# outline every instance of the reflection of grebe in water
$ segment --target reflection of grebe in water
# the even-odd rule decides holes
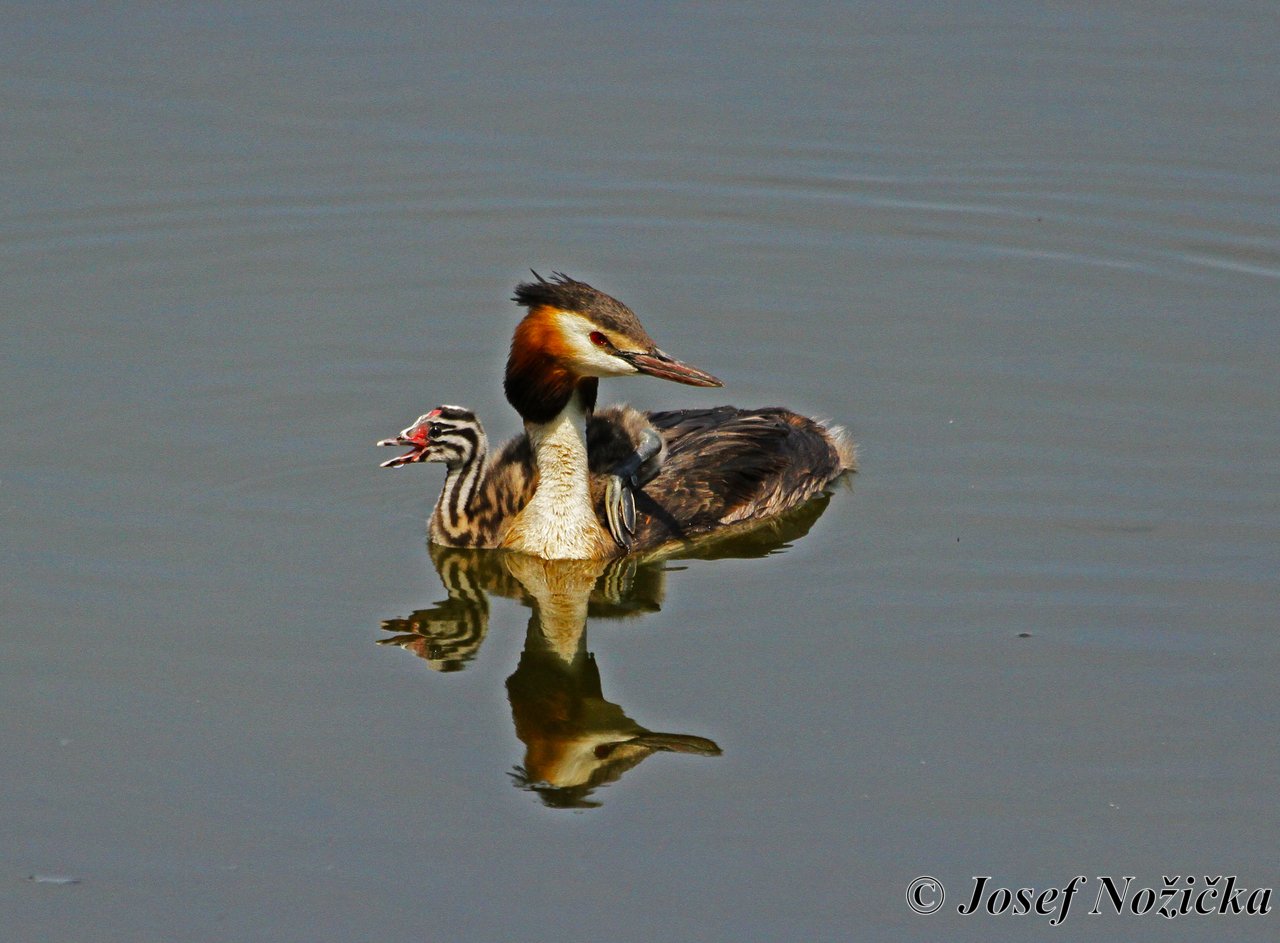
[[[512,774],[517,785],[538,792],[545,804],[557,807],[581,807],[599,804],[586,799],[593,789],[612,782],[658,751],[714,756],[722,751],[713,741],[693,735],[650,731],[629,717],[618,704],[605,700],[595,656],[586,649],[586,624],[590,594],[603,570],[602,564],[583,561],[547,561],[520,555],[507,561],[531,598],[532,612],[519,665],[506,684],[517,736],[525,745],[524,763]]]
[[[634,471],[645,461],[655,474],[634,496],[634,522],[630,518],[631,494],[603,503],[612,527],[601,524],[599,493],[593,502],[587,422],[595,407],[598,378],[643,373],[696,386],[719,386],[721,382],[660,352],[628,307],[592,287],[564,276],[518,285],[515,298],[528,311],[515,330],[505,376],[506,397],[523,417],[535,480],[531,494],[511,488],[526,503],[510,500],[481,538],[463,534],[443,542],[478,544],[496,540],[498,546],[549,559],[606,559],[631,550],[662,551],[717,532],[749,528],[794,509],[824,491],[834,479],[855,467],[853,448],[843,432],[781,408],[743,410],[730,407],[651,413],[646,418],[665,446],[665,455],[626,432],[613,436],[637,451]],[[430,456],[431,423],[387,444],[411,444],[415,450],[390,464],[446,460]],[[486,496],[483,473],[475,472],[466,498],[495,508],[502,502]],[[441,539],[446,513],[438,527],[434,514],[432,540]],[[464,494],[456,485],[453,492],[460,502]],[[472,505],[472,521],[483,518]],[[616,518],[634,526],[616,527]]]
[[[488,631],[491,595],[518,599],[532,608],[519,665],[506,684],[516,732],[525,747],[524,760],[512,776],[519,787],[536,791],[548,806],[587,807],[591,790],[614,781],[655,752],[674,752],[711,756],[720,752],[714,741],[690,734],[655,732],[632,720],[621,706],[605,699],[595,655],[587,649],[586,620],[635,618],[661,609],[669,563],[643,562],[632,556],[610,561],[547,561],[525,555],[430,545],[430,555],[449,596],[435,607],[382,623],[391,636],[380,640],[380,644],[399,646],[422,657],[436,671],[460,671],[479,650]],[[697,544],[693,557],[708,558],[765,556],[805,534],[828,503],[826,495],[750,533]]]
[[[396,634],[379,642],[399,646],[426,659],[436,670],[457,671],[476,653],[486,634],[489,615],[488,593],[518,598],[531,607],[524,648],[515,671],[506,682],[517,737],[525,744],[524,760],[512,775],[517,786],[537,792],[546,805],[557,807],[587,807],[598,804],[587,799],[592,790],[614,781],[655,752],[672,752],[712,756],[721,753],[715,742],[695,735],[651,731],[630,718],[621,706],[605,699],[594,653],[587,651],[586,632],[588,616],[624,617],[658,609],[663,591],[663,570],[659,565],[639,566],[632,558],[615,561],[551,561],[520,554],[431,546],[432,557],[449,597],[434,608],[383,623],[383,628]]]

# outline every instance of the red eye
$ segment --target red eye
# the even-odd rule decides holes
[[[611,346],[607,337],[600,332],[594,331],[590,333],[589,338],[594,345],[598,347],[606,347]]]

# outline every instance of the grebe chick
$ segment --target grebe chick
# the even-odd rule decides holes
[[[445,463],[447,470],[444,485],[429,521],[429,541],[442,546],[492,548],[499,546],[508,525],[534,494],[538,479],[528,435],[517,436],[491,457],[483,427],[473,412],[458,406],[442,405],[428,412],[395,437],[378,441],[379,446],[408,446],[411,451],[382,463],[381,467],[395,467],[424,462]],[[665,443],[640,411],[617,405],[593,415],[586,428],[592,506],[606,520],[610,534],[623,552],[632,546],[636,529],[635,490],[655,475],[663,462]]]
[[[550,281],[534,273],[537,280],[517,285],[514,300],[528,310],[515,330],[503,383],[508,400],[523,418],[539,476],[534,495],[507,528],[501,546],[549,559],[595,559],[620,553],[592,508],[585,423],[595,403],[599,378],[643,374],[696,386],[719,387],[720,380],[672,359],[657,348],[629,307],[590,286],[558,273]],[[649,419],[668,445],[662,467],[637,497],[637,529],[632,549],[650,551],[732,527],[749,527],[804,504],[855,464],[853,447],[843,432],[780,408],[750,410],[723,407],[650,414]]]

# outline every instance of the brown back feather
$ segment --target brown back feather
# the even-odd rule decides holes
[[[822,425],[783,408],[741,409],[723,405],[717,408],[649,413],[649,420],[666,439],[668,452],[661,470],[637,498],[639,546],[655,546],[673,539],[688,539],[725,526],[769,518],[796,507],[820,492],[844,470],[842,456]]]

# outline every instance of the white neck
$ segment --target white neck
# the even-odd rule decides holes
[[[591,501],[585,431],[585,414],[575,392],[562,412],[545,424],[525,423],[539,476],[538,486],[531,500],[513,522],[503,541],[504,547],[548,559],[597,559],[609,556],[609,541],[596,515]]]

